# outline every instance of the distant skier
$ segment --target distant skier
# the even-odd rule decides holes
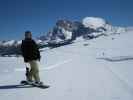
[[[38,63],[39,63],[41,57],[40,54],[39,48],[35,41],[32,39],[32,33],[30,31],[26,31],[25,34],[25,38],[26,39],[22,40],[21,51],[22,51],[22,55],[24,58],[24,62],[29,63],[30,65],[30,71],[29,68],[26,68],[26,73],[28,83],[29,82],[35,82],[37,84],[43,84],[40,80],[39,71],[39,67]]]

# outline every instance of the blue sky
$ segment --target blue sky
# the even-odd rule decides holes
[[[26,30],[30,30],[33,32],[33,36],[35,37],[41,34],[41,33],[46,32],[52,28],[55,24],[58,19],[62,19],[77,20],[81,21],[84,17],[89,16],[95,16],[104,18],[110,22],[114,25],[121,26],[133,26],[133,14],[132,12],[133,8],[132,3],[133,5],[133,0],[0,0],[0,40],[15,39],[19,39],[23,38],[23,35]]]

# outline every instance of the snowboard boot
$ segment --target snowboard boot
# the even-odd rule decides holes
[[[43,85],[43,82],[35,82],[36,85]]]

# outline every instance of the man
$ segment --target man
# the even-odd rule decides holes
[[[30,65],[30,70],[29,72],[27,68],[27,75],[26,73],[27,79],[27,81],[32,82],[33,82],[33,78],[35,82],[35,83],[40,84],[42,84],[42,82],[40,82],[39,72],[39,68],[38,61],[40,61],[40,57],[41,58],[38,46],[34,40],[32,38],[32,33],[30,31],[26,31],[25,34],[25,38],[26,39],[22,40],[21,49],[23,58],[24,56],[24,61],[25,63],[29,63]]]

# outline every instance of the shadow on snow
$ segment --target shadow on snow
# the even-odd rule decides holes
[[[24,85],[2,85],[4,86],[0,86],[0,90],[3,89],[14,89],[27,88],[32,88],[34,86],[26,85],[28,86]]]
[[[120,56],[116,57],[112,57],[108,58],[110,57],[104,57],[98,58],[96,59],[101,59],[112,62],[118,62],[122,61],[133,60],[133,57],[131,56]]]

